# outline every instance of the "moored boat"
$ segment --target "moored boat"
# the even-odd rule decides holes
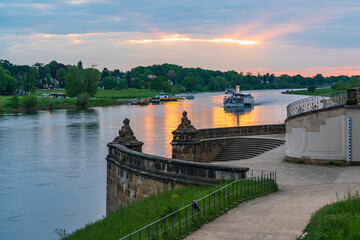
[[[186,95],[185,98],[188,99],[194,99],[195,97],[195,95],[194,94],[190,94],[190,93]]]

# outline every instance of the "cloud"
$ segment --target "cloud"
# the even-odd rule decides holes
[[[12,7],[29,8],[33,8],[39,10],[44,10],[44,11],[55,8],[55,5],[53,4],[34,3],[26,4],[28,3],[15,3],[13,4],[9,4],[8,7]]]
[[[173,34],[175,35],[166,36],[162,38],[154,39],[129,40],[128,42],[133,43],[145,44],[154,43],[178,42],[201,42],[220,43],[226,43],[244,45],[253,45],[257,43],[256,41],[225,38],[215,38],[211,39],[207,38],[194,38],[177,34]]]
[[[108,1],[105,0],[70,0],[65,2],[68,4],[77,5],[78,5],[90,3],[104,3]]]
[[[315,75],[319,73],[321,73],[326,76],[335,76],[342,75],[355,76],[355,75],[359,76],[360,74],[360,65],[354,66],[355,65],[349,66],[329,67],[312,67],[306,70],[309,72],[313,73],[313,75]]]

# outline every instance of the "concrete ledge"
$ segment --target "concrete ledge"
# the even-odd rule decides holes
[[[331,165],[331,163],[333,163],[346,166],[353,165],[360,165],[360,163],[358,162],[349,162],[345,160],[334,160],[316,159],[308,158],[304,157],[300,158],[295,157],[285,156],[285,161],[296,163],[300,163],[316,165]]]

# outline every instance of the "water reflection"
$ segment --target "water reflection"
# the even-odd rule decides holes
[[[244,106],[240,107],[224,107],[224,111],[233,115],[236,116],[236,126],[240,126],[240,116],[242,115],[249,114],[254,108],[254,106]]]

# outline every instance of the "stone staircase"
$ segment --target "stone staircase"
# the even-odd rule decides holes
[[[217,156],[213,161],[227,161],[240,160],[252,158],[257,156],[265,152],[273,149],[281,145],[285,144],[285,140],[275,139],[256,138],[240,137],[242,138],[237,138],[229,141],[226,148],[220,152]]]

